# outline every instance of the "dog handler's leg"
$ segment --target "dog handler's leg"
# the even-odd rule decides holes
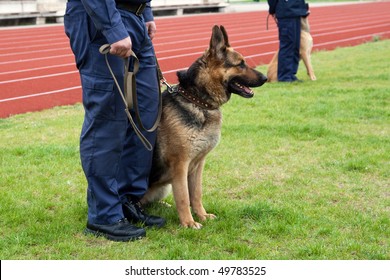
[[[204,158],[198,165],[198,166],[194,172],[188,176],[188,183],[190,199],[191,206],[193,210],[202,222],[208,218],[213,219],[217,217],[213,214],[208,214],[204,208],[202,202],[202,174],[205,162]]]
[[[188,174],[188,162],[182,163],[184,162],[176,162],[173,168],[172,190],[175,201],[176,206],[179,216],[180,222],[183,227],[188,227],[196,229],[199,229],[203,226],[199,223],[195,222],[192,216],[190,208],[190,202],[189,195],[187,178]]]

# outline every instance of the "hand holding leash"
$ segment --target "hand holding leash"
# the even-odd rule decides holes
[[[106,44],[102,45],[99,49],[99,51],[100,53],[106,55],[104,54],[108,54],[111,48],[111,45],[109,44]]]
[[[110,45],[107,44],[103,46],[107,46],[108,50],[106,50],[107,54],[109,52],[110,54],[118,56],[125,59],[126,58],[131,56],[132,54],[132,43],[130,37],[127,37]]]

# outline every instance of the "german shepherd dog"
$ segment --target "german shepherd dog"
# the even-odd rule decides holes
[[[311,80],[317,80],[311,63],[311,53],[313,45],[313,39],[310,33],[310,28],[307,15],[306,17],[301,17],[301,25],[300,48],[300,57],[303,61],[305,65],[307,70],[307,74],[308,74]],[[278,55],[279,51],[277,51],[268,66],[267,76],[268,78],[268,82],[277,82],[278,62]]]
[[[209,48],[186,70],[177,72],[179,84],[175,86],[173,92],[164,91],[163,96],[163,109],[160,123],[157,132],[157,137],[150,180],[150,187],[141,201],[142,205],[163,199],[172,188],[175,204],[178,212],[181,226],[190,228],[199,229],[203,226],[195,221],[191,213],[191,208],[200,220],[215,219],[216,215],[206,212],[202,203],[202,174],[207,154],[216,146],[220,139],[222,120],[220,107],[230,99],[232,92],[246,98],[252,98],[254,93],[250,87],[258,87],[264,84],[268,79],[263,74],[249,67],[241,54],[233,50],[229,43],[227,34],[223,26],[213,26]]]

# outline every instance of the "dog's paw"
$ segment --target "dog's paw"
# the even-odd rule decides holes
[[[190,222],[181,223],[181,224],[184,228],[188,228],[197,229],[197,230],[201,229],[203,225],[194,221],[190,221]]]
[[[200,229],[204,226],[203,225],[199,223],[195,222],[194,222],[191,227],[191,228],[199,230]]]
[[[208,219],[213,220],[211,219],[216,219],[217,217],[217,216],[213,214],[208,213],[203,215],[198,215],[199,219],[202,221],[204,221]]]
[[[172,207],[172,205],[164,201],[158,201],[159,204],[165,207],[170,208]]]

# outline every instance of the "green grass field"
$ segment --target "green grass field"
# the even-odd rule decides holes
[[[368,43],[360,46],[314,53],[312,60],[319,81],[309,82],[302,63],[298,76],[306,82],[291,84],[267,84],[256,90],[256,96],[249,100],[235,96],[223,107],[224,121],[221,143],[208,157],[204,175],[204,202],[206,209],[218,216],[217,220],[206,222],[202,230],[183,229],[179,226],[176,209],[157,204],[148,211],[167,218],[167,226],[162,229],[149,229],[145,239],[128,243],[117,243],[83,235],[86,220],[86,183],[79,161],[78,141],[83,115],[82,105],[60,107],[45,111],[14,116],[7,119],[0,119],[0,216],[0,259],[9,259],[263,259],[267,260],[284,259],[390,259],[389,237],[390,233],[390,165],[390,40]],[[174,203],[170,195],[166,202]]]

